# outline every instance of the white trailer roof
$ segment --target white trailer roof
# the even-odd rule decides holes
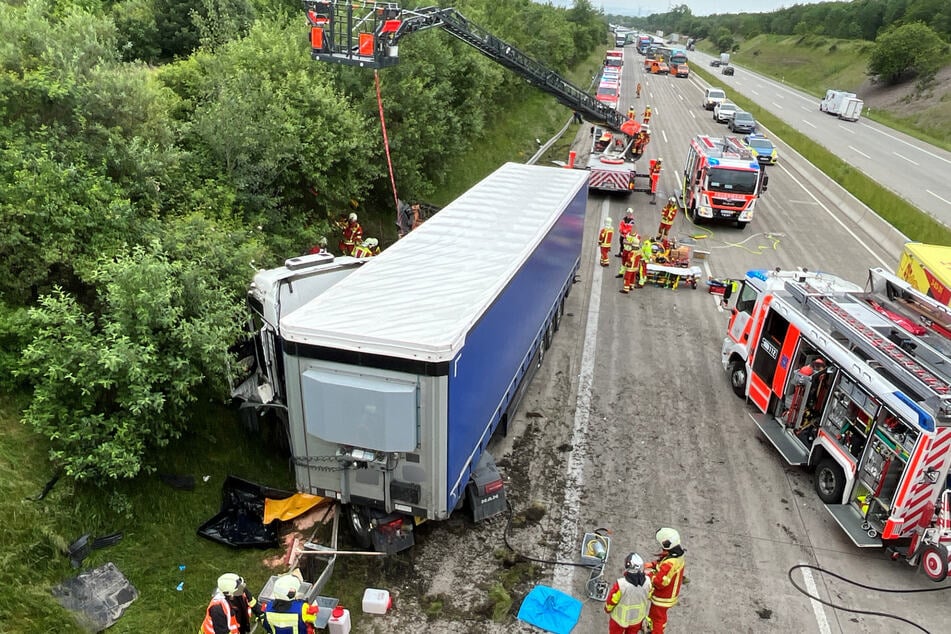
[[[281,333],[287,341],[427,361],[449,361],[464,344],[466,333],[518,271],[555,222],[563,209],[587,183],[587,171],[507,163],[463,194],[429,220],[318,297],[282,319]]]

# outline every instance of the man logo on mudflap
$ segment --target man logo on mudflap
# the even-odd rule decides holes
[[[499,499],[499,494],[497,493],[491,496],[481,499],[480,503],[484,505],[485,504],[492,501]]]

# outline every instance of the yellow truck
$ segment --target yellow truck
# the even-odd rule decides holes
[[[935,245],[914,242],[910,242],[905,244],[898,267],[897,275],[925,294],[938,300],[947,305],[951,305],[951,246]]]

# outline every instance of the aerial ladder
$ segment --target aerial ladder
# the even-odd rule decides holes
[[[624,134],[628,137],[624,155],[630,151],[639,125],[615,109],[605,104],[537,61],[473,23],[453,8],[431,7],[404,9],[394,2],[327,0],[304,0],[306,15],[311,29],[310,38],[313,59],[367,68],[378,69],[395,65],[399,60],[399,43],[405,35],[433,28],[440,28],[480,51],[484,55],[514,72],[527,81],[555,97],[557,101],[578,113],[587,121]]]

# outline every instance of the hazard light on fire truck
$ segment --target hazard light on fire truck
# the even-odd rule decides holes
[[[753,422],[789,464],[813,467],[817,494],[835,520],[858,547],[885,547],[892,557],[919,566],[933,581],[944,581],[951,567],[951,368],[951,310],[884,269],[870,269],[866,289],[831,275],[803,271],[749,271],[737,294],[720,356],[735,392],[754,406]]]
[[[767,189],[768,177],[761,170],[757,160],[739,139],[731,136],[719,138],[699,134],[690,143],[684,170],[684,186],[683,199],[686,212],[693,222],[718,219],[732,221],[740,228],[745,228],[753,218],[756,199]]]

